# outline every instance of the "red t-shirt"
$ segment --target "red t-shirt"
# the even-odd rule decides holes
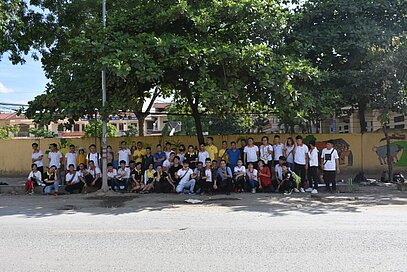
[[[263,187],[267,187],[269,186],[271,182],[271,176],[270,169],[267,167],[263,167],[263,169],[259,170],[260,173],[270,176],[270,177],[260,176],[259,174],[259,179],[261,183],[261,184]]]

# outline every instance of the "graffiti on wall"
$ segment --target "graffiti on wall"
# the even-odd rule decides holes
[[[391,143],[390,150],[390,157],[388,162],[387,153],[387,148],[386,144],[378,146],[373,146],[373,151],[377,154],[380,165],[384,165],[392,162],[395,166],[400,167],[407,166],[407,151],[406,153],[407,147],[406,134],[395,133],[390,136]],[[380,143],[386,142],[386,138],[381,138]]]

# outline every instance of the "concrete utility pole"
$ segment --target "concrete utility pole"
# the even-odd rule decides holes
[[[102,169],[102,191],[108,191],[107,174],[107,117],[102,115]],[[104,68],[102,71],[102,108],[103,110],[106,104],[106,72]],[[101,0],[103,1],[102,6],[103,27],[105,30],[106,26],[106,0]]]

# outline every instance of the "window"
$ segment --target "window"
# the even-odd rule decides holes
[[[349,125],[345,125],[344,128],[344,130],[348,130],[349,129]]]
[[[124,131],[124,124],[123,123],[119,123],[119,127],[118,130],[120,131]]]
[[[394,128],[397,129],[404,129],[405,127],[405,125],[403,124],[399,125],[395,125]]]
[[[343,130],[342,129],[342,126],[339,126],[339,131]]]
[[[80,130],[80,125],[78,124],[74,124],[74,128],[73,128],[75,132],[79,132]]]
[[[405,118],[403,114],[402,116],[400,116],[394,117],[394,121],[395,123],[404,122]]]

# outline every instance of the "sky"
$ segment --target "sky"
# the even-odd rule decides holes
[[[40,61],[35,61],[28,57],[26,59],[26,63],[22,65],[13,65],[5,55],[0,61],[0,103],[26,104],[36,96],[43,92],[48,81],[42,69]],[[4,111],[4,109],[0,107],[0,111]]]

